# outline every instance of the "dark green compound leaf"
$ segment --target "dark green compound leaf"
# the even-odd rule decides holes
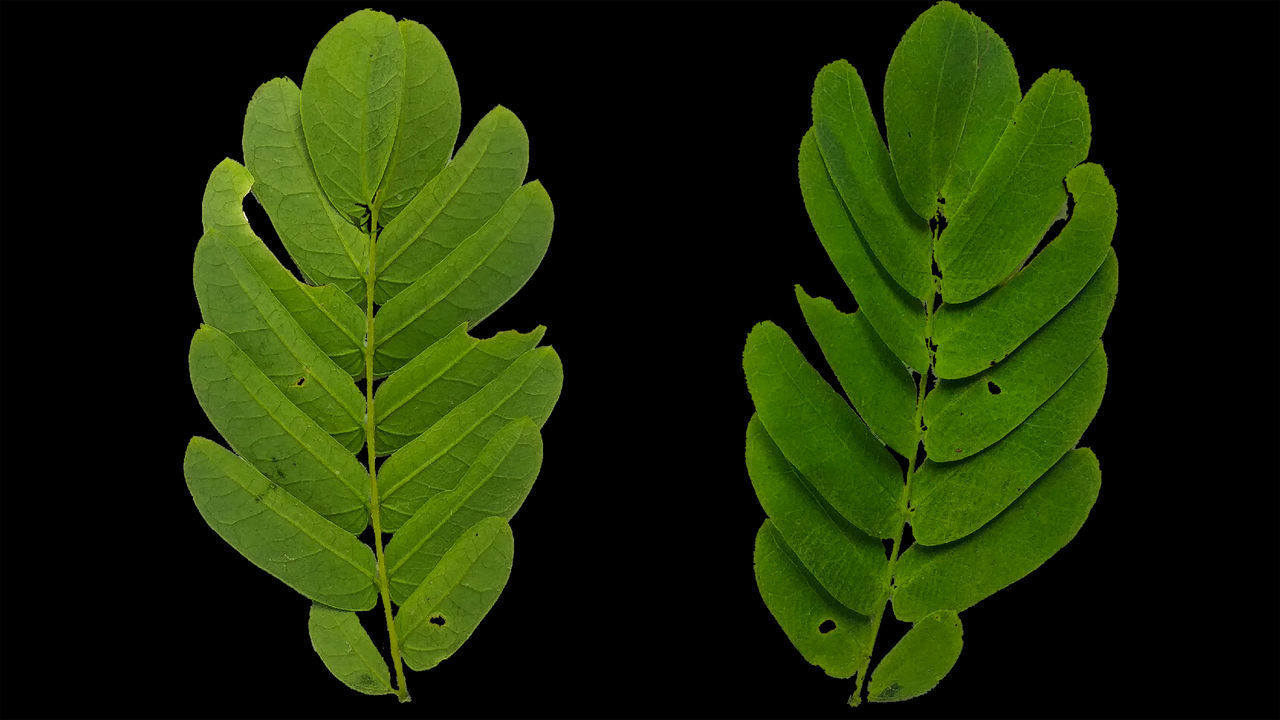
[[[1101,480],[1095,456],[1075,447],[1099,408],[1107,380],[1107,360],[1100,340],[1117,294],[1118,262],[1110,244],[1116,225],[1116,195],[1100,166],[1084,163],[1092,132],[1083,88],[1065,71],[1048,71],[1022,97],[1009,49],[984,22],[945,1],[928,10],[910,27],[891,59],[885,85],[886,147],[857,71],[841,60],[820,71],[813,90],[814,127],[802,139],[799,161],[800,189],[817,236],[858,303],[853,314],[796,289],[806,323],[844,392],[829,386],[780,327],[763,322],[749,334],[743,363],[756,412],[748,427],[747,464],[753,485],[769,519],[757,540],[757,580],[766,605],[805,658],[865,686],[880,621],[891,601],[896,618],[917,624],[871,674],[866,698],[879,702],[912,698],[936,686],[960,655],[960,612],[1038,568],[1078,532],[1091,508]],[[822,614],[840,623],[837,608],[860,620],[855,637],[831,639],[809,627]],[[876,538],[892,539],[889,555],[869,541]],[[862,702],[861,686],[849,701]]]
[[[190,373],[197,399],[234,452],[199,437],[191,442],[184,470],[200,514],[234,549],[315,602],[309,624],[314,649],[335,677],[360,693],[408,696],[402,667],[429,668],[457,650],[492,605],[511,571],[512,535],[507,523],[528,494],[542,463],[541,427],[553,410],[563,381],[559,357],[550,347],[537,347],[546,330],[500,332],[483,341],[468,333],[523,287],[546,253],[555,214],[541,184],[526,181],[530,141],[516,116],[500,106],[486,115],[454,156],[461,114],[457,81],[441,44],[425,26],[367,9],[347,17],[321,39],[307,66],[301,89],[286,77],[266,82],[248,103],[243,134],[244,166],[227,158],[215,168],[206,185],[193,276],[204,325],[191,341]],[[250,226],[242,204],[250,192],[261,203],[301,279],[273,254]],[[380,595],[384,606],[378,617],[389,624],[390,665],[381,657],[354,612],[373,609]],[[356,539],[372,523],[377,552]],[[451,617],[448,631],[434,621],[439,612]]]
[[[916,698],[934,688],[950,670],[958,659],[963,645],[963,629],[959,617],[954,611],[937,611],[915,623],[905,636],[883,657],[871,675],[867,698],[872,702],[896,702]]]

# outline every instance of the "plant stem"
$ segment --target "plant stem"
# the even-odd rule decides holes
[[[907,458],[908,464],[899,504],[902,521],[894,537],[888,564],[888,583],[879,603],[879,609],[872,617],[870,639],[864,656],[856,675],[857,687],[847,703],[854,708],[860,705],[867,685],[867,670],[882,621],[890,599],[895,570],[902,548],[902,543],[909,517],[909,503],[912,479],[917,466],[916,462],[922,437],[922,409],[934,360],[932,350],[930,350],[928,367],[921,372],[918,384],[917,400],[913,419],[915,434],[911,456]],[[933,308],[932,301],[926,305],[926,323],[925,342],[929,346],[932,336]]]
[[[410,698],[406,684],[393,613],[383,549],[380,515],[380,503],[376,471],[374,384],[374,352],[375,348],[374,321],[374,291],[376,279],[376,264],[375,243],[378,232],[378,214],[380,202],[376,197],[372,206],[369,231],[368,270],[365,278],[366,290],[366,306],[365,310],[366,334],[364,351],[365,367],[366,407],[365,429],[370,487],[370,511],[377,565],[377,578],[388,631],[390,651],[396,678],[395,693],[401,702],[408,702]]]

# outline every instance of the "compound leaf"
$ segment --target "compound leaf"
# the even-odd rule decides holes
[[[892,702],[908,700],[922,695],[935,687],[950,670],[958,659],[963,645],[963,629],[958,615],[951,611],[938,611],[915,623],[905,636],[883,657],[871,675],[868,690],[868,699],[872,702]]]
[[[193,280],[204,323],[192,339],[188,362],[195,397],[234,452],[199,437],[191,441],[184,469],[192,495],[207,524],[243,555],[314,601],[308,625],[313,647],[334,676],[357,692],[409,698],[402,667],[429,668],[457,650],[491,607],[511,570],[513,540],[508,523],[529,492],[542,463],[542,428],[559,397],[564,371],[552,348],[538,347],[546,328],[473,337],[476,326],[515,294],[536,270],[548,247],[554,220],[550,198],[538,181],[526,181],[530,140],[516,115],[499,106],[485,116],[454,157],[461,115],[457,80],[443,47],[425,26],[368,9],[345,18],[321,39],[307,64],[301,89],[286,77],[259,86],[247,108],[243,132],[244,165],[226,158],[210,174],[202,204],[203,235],[196,245]],[[250,226],[243,201],[251,191],[266,212],[293,265],[274,254]],[[355,613],[372,609],[380,596],[390,658],[389,668]]]
[[[443,556],[423,582],[404,603],[395,619],[396,628],[403,641],[404,661],[415,670],[425,670],[435,666],[455,652],[472,633],[497,600],[510,575],[514,549],[512,530],[501,517],[490,517],[469,528]]]
[[[860,684],[849,702],[906,700],[932,689],[956,661],[962,642],[958,613],[1028,574],[1068,543],[1084,522],[1098,492],[1101,474],[1092,452],[1075,447],[1099,409],[1108,376],[1101,338],[1118,293],[1118,262],[1110,244],[1116,227],[1116,195],[1100,165],[1083,164],[1093,133],[1083,88],[1067,72],[1051,69],[1022,96],[1009,48],[984,22],[948,1],[927,10],[910,26],[890,61],[884,87],[885,144],[858,71],[842,60],[821,69],[812,90],[813,127],[801,139],[798,168],[801,194],[818,239],[858,304],[854,313],[795,289],[806,323],[849,402],[817,372],[781,327],[761,322],[748,335],[742,364],[755,411],[747,427],[746,464],[755,493],[769,518],[756,540],[756,570],[761,596],[789,638],[807,659]],[[896,617],[917,625],[868,673],[882,618],[891,601]],[[855,636],[833,638],[813,628],[853,627]]]
[[[308,598],[336,608],[351,610],[369,610],[375,605],[377,594],[373,551],[348,532],[330,522],[240,458],[208,439],[196,437],[189,443],[184,461],[184,475],[198,510],[212,528],[246,558]]]
[[[347,686],[361,693],[374,695],[394,693],[387,664],[373,643],[356,614],[316,603],[311,606],[308,628],[313,648],[333,675]]]

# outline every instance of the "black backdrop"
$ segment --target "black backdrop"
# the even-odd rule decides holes
[[[414,705],[355,695],[330,678],[307,643],[306,601],[235,554],[201,522],[181,480],[181,452],[192,433],[215,436],[190,393],[184,355],[199,318],[189,278],[204,178],[223,156],[238,158],[243,109],[257,84],[280,74],[299,80],[314,42],[357,5],[2,5],[3,260],[2,709],[7,716],[847,716],[848,685],[803,662],[763,607],[752,580],[751,543],[762,516],[742,467],[743,432],[750,408],[739,363],[743,340],[753,323],[772,318],[817,358],[792,297],[793,284],[854,307],[807,222],[794,169],[812,81],[822,64],[843,56],[859,68],[878,109],[882,75],[897,39],[926,4],[382,4],[381,9],[427,23],[447,48],[460,80],[464,132],[498,102],[518,113],[532,138],[531,177],[543,180],[558,210],[552,247],[530,284],[482,327],[527,329],[542,322],[565,363],[564,395],[545,430],[546,462],[531,497],[514,521],[518,560],[499,604],[458,654],[431,672],[410,674]],[[1119,193],[1120,296],[1106,336],[1112,375],[1102,411],[1084,439],[1100,456],[1105,482],[1092,516],[1075,541],[1039,571],[965,614],[966,644],[958,666],[935,692],[906,705],[862,707],[860,717],[1267,716],[1277,712],[1277,282],[1277,5],[970,4],[1011,46],[1024,86],[1050,67],[1070,68],[1088,90],[1094,126],[1091,159],[1104,164]],[[265,238],[272,234],[252,201],[249,214]]]

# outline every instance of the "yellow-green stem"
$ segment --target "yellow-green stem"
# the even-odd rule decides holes
[[[375,244],[377,235],[379,202],[376,198],[371,209],[368,252],[368,271],[365,278],[366,290],[366,306],[365,310],[366,334],[364,351],[365,367],[366,404],[365,430],[370,486],[370,511],[377,567],[377,578],[387,626],[391,656],[396,678],[395,693],[401,702],[408,702],[410,698],[407,688],[396,630],[383,549],[380,515],[380,504],[376,470],[374,383],[374,351],[375,347],[374,322],[374,291],[376,279],[376,263]]]

